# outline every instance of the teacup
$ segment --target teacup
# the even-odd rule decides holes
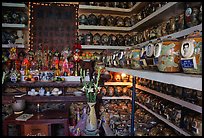
[[[50,91],[47,91],[46,96],[50,96],[51,92],[50,94]]]

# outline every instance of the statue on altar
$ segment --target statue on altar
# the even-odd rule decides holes
[[[17,30],[17,34],[18,38],[15,40],[15,44],[24,44],[23,34],[22,30]]]

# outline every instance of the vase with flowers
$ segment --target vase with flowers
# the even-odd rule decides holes
[[[87,133],[92,135],[93,133],[93,135],[97,133],[97,120],[95,110],[96,101],[96,97],[98,93],[100,90],[98,86],[99,80],[100,78],[101,68],[98,68],[97,71],[97,76],[91,79],[87,82],[86,80],[85,82],[85,71],[81,69],[80,71],[80,75],[82,79],[83,86],[82,91],[85,91],[87,100],[87,102],[89,109],[88,116],[86,122],[85,132],[87,135]]]

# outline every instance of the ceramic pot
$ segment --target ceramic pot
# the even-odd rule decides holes
[[[114,87],[113,86],[109,86],[108,88],[108,92],[107,90],[109,96],[114,96]]]
[[[128,34],[127,33],[124,37],[124,42],[125,46],[130,46],[132,42],[131,36]]]
[[[116,22],[116,19],[112,16],[110,15],[106,17],[108,27],[109,26],[115,26]]]
[[[181,68],[180,67],[180,58],[181,60],[180,51],[181,46],[180,42],[176,39],[168,38],[162,41],[157,43],[158,48],[155,49],[155,54],[157,58],[158,56],[158,62],[157,66],[159,71],[164,72],[180,72]]]
[[[25,107],[25,100],[15,100],[17,101],[13,101],[15,102],[11,104],[11,106],[15,114],[22,113]]]
[[[109,43],[109,38],[107,34],[103,34],[101,37],[101,45],[108,45]]]
[[[202,33],[198,31],[196,31],[188,36],[182,43],[181,48],[181,57],[182,55],[181,61],[181,65],[184,72],[184,73],[201,74],[202,74],[202,37]]]
[[[134,49],[132,50],[131,51],[132,56],[131,61],[131,68],[134,69],[141,69],[140,62],[140,54],[141,50],[139,49]]]
[[[116,26],[119,27],[124,27],[124,19],[122,17],[118,16],[116,18]]]
[[[131,21],[131,19],[129,17],[125,17],[124,20],[124,26],[127,27],[131,27],[132,26]]]
[[[118,44],[117,43],[117,39],[115,35],[114,34],[110,34],[109,37],[109,41],[108,45],[113,46],[117,46]]]
[[[85,45],[92,45],[93,43],[93,36],[91,32],[90,32],[86,34],[85,37]]]
[[[202,136],[202,117],[201,116],[197,116],[193,118],[192,123],[192,130],[194,135],[197,136]]]
[[[88,20],[86,16],[86,15],[83,14],[79,16],[79,25],[88,25]]]
[[[124,39],[123,35],[119,34],[116,35],[117,41],[118,46],[124,46]]]
[[[93,44],[96,45],[100,45],[101,43],[101,38],[99,33],[96,33],[93,37]]]
[[[106,20],[105,16],[103,16],[102,14],[98,16],[98,22],[100,26],[106,26],[107,21]]]
[[[100,90],[100,91],[103,97],[104,96],[105,96],[107,92],[106,88],[104,87],[103,86]]]
[[[89,26],[90,25],[97,25],[98,23],[98,19],[96,15],[92,14],[90,14],[87,19],[88,19]]]

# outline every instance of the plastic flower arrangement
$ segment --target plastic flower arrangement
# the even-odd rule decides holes
[[[98,68],[97,71],[97,77],[96,77],[88,82],[85,81],[85,69],[83,72],[81,68],[80,73],[80,75],[82,80],[83,86],[84,87],[80,90],[85,91],[87,100],[87,102],[91,102],[92,103],[96,102],[96,98],[98,91],[99,93],[100,87],[98,87],[99,79],[100,79],[101,69],[103,68]]]

